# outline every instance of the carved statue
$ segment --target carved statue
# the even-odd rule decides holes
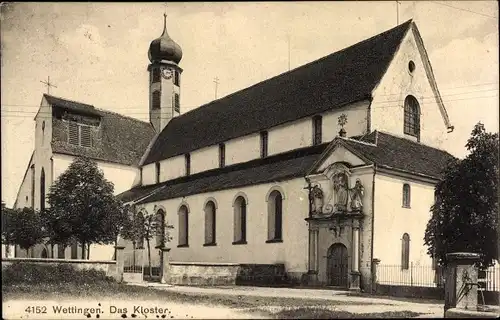
[[[313,212],[317,214],[322,212],[323,202],[323,192],[319,186],[315,185],[312,189],[310,195],[311,193],[311,200],[312,204]]]
[[[335,208],[339,211],[345,211],[347,210],[348,198],[348,187],[347,176],[343,173],[341,173],[334,176],[334,180],[335,202]]]
[[[364,188],[362,184],[361,183],[360,179],[357,179],[354,187],[350,190],[351,192],[351,204],[350,206],[352,211],[359,211],[363,208],[362,199],[364,195]]]

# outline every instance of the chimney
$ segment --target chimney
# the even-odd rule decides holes
[[[346,130],[343,128],[341,128],[340,132],[339,130],[339,135],[340,137],[344,137],[345,139],[346,135]]]

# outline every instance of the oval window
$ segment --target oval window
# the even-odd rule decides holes
[[[408,65],[409,72],[412,73],[414,72],[415,68],[415,63],[412,61],[410,61]]]

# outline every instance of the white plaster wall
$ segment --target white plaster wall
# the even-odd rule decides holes
[[[427,76],[422,59],[420,54],[412,31],[410,30],[402,42],[400,47],[382,80],[374,92],[371,110],[371,130],[382,130],[400,136],[404,136],[404,101],[407,95],[414,95],[420,104],[421,113],[420,124],[420,141],[425,144],[440,148],[445,138],[446,128],[444,121],[430,85]],[[408,66],[410,60],[414,61],[416,67],[412,75],[409,71]],[[410,135],[409,138],[413,139]]]
[[[114,184],[114,195],[118,194],[130,189],[132,186],[135,178],[138,173],[138,168],[107,162],[97,161],[98,166],[103,172],[106,179],[110,181]],[[53,158],[54,160],[54,181],[67,169],[74,160],[73,156],[58,154],[54,154]]]
[[[168,224],[172,224],[174,228],[171,232],[173,239],[170,244],[172,261],[183,262],[257,263],[285,263],[288,271],[293,272],[306,272],[308,256],[308,231],[305,219],[308,215],[308,199],[306,190],[304,190],[305,182],[303,177],[273,184],[265,184],[236,189],[226,190],[189,196],[182,199],[172,199],[144,205],[148,213],[153,213],[155,205],[163,207],[166,212],[166,220]],[[283,203],[283,243],[265,243],[268,239],[267,226],[268,221],[266,196],[270,189],[277,185],[281,186],[286,194]],[[244,192],[248,198],[247,213],[247,244],[239,245],[233,245],[233,202],[238,192]],[[211,197],[217,201],[216,238],[217,246],[210,246],[204,247],[204,205],[206,200]],[[177,248],[178,240],[178,209],[182,203],[187,203],[189,210],[189,248]],[[153,260],[160,258],[153,249]],[[158,261],[153,261],[153,265],[158,264]]]
[[[220,167],[219,166],[219,147],[220,146],[217,145],[197,150],[191,153],[191,174],[193,174]]]
[[[257,133],[230,140],[226,142],[226,165],[228,165],[245,162],[255,159],[260,157],[260,135],[261,134]]]
[[[268,131],[268,155],[273,155],[304,147],[311,146],[312,142],[313,124],[312,117],[307,117],[297,121],[291,122],[272,128]]]
[[[402,245],[402,237],[404,233],[408,233],[410,237],[410,261],[416,266],[432,266],[432,259],[426,253],[427,249],[423,240],[427,223],[431,217],[430,208],[434,202],[434,186],[430,184],[410,180],[402,178],[394,177],[377,173],[375,181],[374,243],[374,257],[381,260],[380,264],[385,265],[401,265]],[[402,189],[404,183],[409,183],[411,190],[411,199],[410,208],[402,208]]]
[[[156,182],[156,167],[155,163],[151,163],[142,167],[142,184],[144,185],[148,185],[155,184]],[[166,162],[169,160],[166,160],[162,162]]]
[[[33,162],[33,158],[29,163],[26,169],[27,170],[25,174],[24,178],[19,188],[16,200],[14,204],[14,208],[19,208],[21,209],[25,207],[31,207],[31,190],[32,172],[31,168],[30,168]]]
[[[368,125],[367,122],[369,101],[360,101],[362,102],[353,103],[346,107],[339,109],[329,111],[322,114],[322,126],[323,142],[327,142],[332,140],[337,136],[341,128],[338,124],[338,118],[341,114],[345,114],[347,117],[347,123],[344,127],[348,137],[359,135],[366,133]],[[312,135],[312,121],[311,123],[310,131]]]
[[[185,175],[185,155],[180,155],[175,157],[164,160],[160,162],[160,182],[166,181],[172,179],[180,177]],[[191,168],[193,165],[193,161],[191,158]],[[154,163],[153,166],[154,168]]]

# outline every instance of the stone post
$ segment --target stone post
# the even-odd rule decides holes
[[[445,315],[447,310],[452,308],[472,310],[477,311],[477,292],[478,268],[473,265],[480,259],[479,254],[462,252],[457,253],[450,253],[446,255],[447,264],[445,272],[445,303],[444,307]]]
[[[371,279],[371,292],[374,293],[376,292],[377,276],[377,272],[378,266],[381,261],[380,259],[375,258],[373,259],[372,260],[372,265],[371,272],[372,270]]]
[[[169,255],[170,249],[171,248],[162,247],[161,249],[160,247],[161,253],[161,283],[164,284],[169,282],[170,261]]]
[[[124,251],[125,247],[123,246],[115,246],[116,254],[116,270],[115,277],[116,281],[121,282],[123,281],[124,265],[125,260]]]
[[[351,279],[350,286],[349,290],[360,291],[360,275],[359,268],[359,240],[359,231],[360,227],[357,219],[353,220],[352,229],[352,258]]]

